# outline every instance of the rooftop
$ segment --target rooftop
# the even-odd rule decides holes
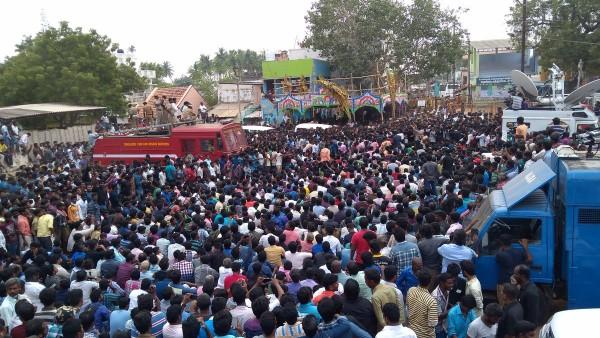
[[[168,99],[172,98],[176,98],[177,102],[177,105],[180,105],[182,100],[185,95],[192,87],[191,84],[190,86],[174,87],[168,87],[156,88],[151,92],[146,101],[150,106],[154,108],[154,96],[158,96],[162,98],[164,95]]]
[[[497,48],[499,51],[506,50],[513,50],[514,48],[509,39],[496,39],[492,40],[487,40],[471,41],[471,46],[478,51],[495,51]]]
[[[29,104],[4,107],[0,108],[0,119],[10,119],[27,117],[60,113],[90,111],[105,110],[107,107],[95,106],[82,106],[59,103],[39,103],[35,104]]]
[[[201,131],[206,132],[216,132],[220,131],[225,128],[229,128],[235,126],[240,126],[236,123],[225,124],[217,123],[212,123],[210,124],[203,124],[189,125],[179,126],[173,129],[174,132],[183,133],[192,133]]]

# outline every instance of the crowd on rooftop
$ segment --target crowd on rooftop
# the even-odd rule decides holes
[[[33,164],[19,168],[15,176],[0,175],[0,328],[0,337],[139,337],[143,338],[324,337],[420,337],[530,337],[544,321],[544,298],[530,279],[528,238],[512,238],[507,233],[500,236],[495,258],[499,266],[497,299],[484,298],[474,263],[482,249],[476,228],[469,227],[490,190],[497,189],[562,142],[552,130],[533,134],[521,127],[512,144],[500,140],[500,117],[439,113],[407,114],[393,121],[363,125],[350,124],[322,130],[298,130],[281,127],[268,132],[248,135],[249,148],[241,154],[214,160],[192,156],[102,167],[92,163],[89,144],[33,144]]]

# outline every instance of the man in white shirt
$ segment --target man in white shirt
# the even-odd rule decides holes
[[[323,242],[329,242],[331,250],[334,254],[336,254],[341,253],[342,249],[343,248],[339,239],[334,236],[333,237],[334,228],[332,227],[327,227],[326,231],[328,235],[323,238]]]
[[[5,324],[8,328],[9,333],[15,326],[21,325],[21,322],[16,315],[15,309],[15,305],[19,300],[24,299],[29,300],[27,296],[20,294],[21,290],[21,281],[17,278],[11,278],[5,282],[5,286],[7,294],[0,306],[0,317],[4,320]]]
[[[485,308],[483,315],[472,322],[470,324],[467,331],[467,336],[471,338],[486,338],[495,337],[497,332],[498,322],[503,314],[502,308],[499,304],[495,303],[489,303]]]
[[[374,337],[379,338],[417,338],[417,336],[413,330],[409,328],[403,326],[400,322],[400,310],[397,305],[392,303],[388,303],[383,306],[382,310],[386,324],[382,330]]]
[[[129,299],[130,301],[129,306],[129,310],[131,310],[138,307],[138,298],[141,294],[142,295],[150,293],[148,292],[151,286],[152,282],[151,280],[146,278],[142,280],[140,287],[140,289],[136,289],[131,291],[129,295]]]
[[[82,195],[77,195],[77,199],[76,204],[78,207],[79,218],[82,220],[84,220],[87,216],[87,206],[88,204],[86,200],[85,202],[81,196]]]
[[[83,293],[83,301],[82,308],[90,304],[91,304],[90,297],[91,291],[95,288],[99,288],[99,283],[93,281],[87,280],[87,272],[84,270],[80,270],[76,272],[76,280],[71,282],[70,287],[71,290],[76,289],[81,289]]]
[[[73,249],[75,242],[74,236],[78,234],[82,235],[84,242],[88,236],[89,237],[94,230],[96,225],[92,224],[87,229],[85,228],[86,224],[85,222],[82,222],[77,228],[72,230],[69,236],[67,244],[67,249],[70,253]]]
[[[35,267],[30,267],[25,270],[25,277],[26,281],[25,286],[25,290],[24,294],[29,298],[31,302],[39,311],[44,307],[39,298],[39,294],[45,287],[43,284],[39,283],[40,277],[40,272],[39,268]]]
[[[174,252],[177,251],[185,252],[185,247],[181,244],[183,244],[183,240],[180,235],[175,238],[176,243],[172,244],[169,245],[167,251],[170,266],[171,265],[173,265],[176,261],[174,257]]]

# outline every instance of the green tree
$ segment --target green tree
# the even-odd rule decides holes
[[[228,58],[227,53],[224,48],[219,48],[219,49],[214,58],[213,61],[214,72],[216,73],[218,79],[221,80],[224,75],[226,75],[228,67]]]
[[[212,60],[209,55],[200,55],[199,59],[189,68],[187,78],[191,79],[191,83],[200,91],[209,105],[213,105],[218,102],[217,91],[218,81],[229,80],[237,81],[241,76],[242,80],[259,78],[261,76],[262,68],[263,55],[251,50],[227,50],[220,48]]]
[[[428,80],[434,75],[447,72],[456,59],[461,55],[461,42],[464,32],[456,16],[456,11],[441,9],[438,0],[415,0],[408,4],[392,0],[317,0],[305,17],[308,33],[302,46],[319,50],[329,61],[340,76],[373,74],[379,62],[381,72],[386,67],[397,69],[402,73],[407,75],[414,81]]]
[[[9,105],[46,102],[62,102],[74,104],[106,106],[114,111],[122,111],[125,107],[124,92],[142,89],[145,83],[129,65],[118,66],[112,52],[117,45],[112,43],[108,37],[98,34],[94,29],[84,33],[81,28],[70,28],[67,22],[61,22],[58,27],[50,27],[34,36],[26,37],[17,47],[17,54],[7,59],[0,69],[0,105]]]
[[[305,47],[319,50],[329,61],[335,70],[342,76],[371,74],[375,68],[375,63],[386,59],[393,26],[401,22],[405,6],[392,0],[317,0],[304,18],[307,24],[308,34],[302,44]]]
[[[140,69],[145,70],[151,70],[155,71],[155,75],[157,80],[163,81],[167,76],[161,64],[153,62],[141,62],[140,65]]]
[[[452,65],[464,55],[463,40],[465,33],[461,26],[457,16],[457,10],[443,10],[437,0],[415,0],[407,6],[402,25],[396,25],[392,28],[394,32],[391,50],[391,67],[411,79],[411,83],[429,80],[438,75],[447,74],[451,69]]]
[[[564,70],[572,74],[576,74],[579,60],[583,61],[585,73],[593,75],[600,74],[600,15],[600,6],[597,0],[528,0],[526,12],[527,16],[526,22],[527,46],[535,48],[541,59],[541,65],[546,68],[551,67],[552,63],[556,63]],[[521,44],[522,16],[522,1],[515,1],[507,20],[510,35],[515,46],[520,49]]]
[[[189,72],[197,72],[201,74],[212,74],[214,70],[213,67],[213,61],[211,60],[209,55],[201,55],[199,59],[199,60],[196,61],[190,69]]]
[[[193,84],[192,78],[189,76],[185,75],[174,79],[173,81],[173,85],[176,86],[188,86]]]
[[[164,61],[161,66],[162,66],[163,72],[165,76],[172,80],[173,72],[173,68],[170,62],[168,61]]]

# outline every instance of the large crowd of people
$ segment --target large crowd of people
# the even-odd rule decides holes
[[[500,236],[500,248],[495,257],[499,267],[497,298],[484,297],[474,263],[481,251],[476,229],[468,228],[488,192],[503,185],[534,161],[542,158],[561,142],[547,133],[526,133],[515,144],[501,141],[499,116],[411,113],[395,120],[367,125],[343,125],[324,130],[298,130],[281,127],[269,132],[248,135],[249,148],[239,155],[212,160],[189,155],[183,158],[166,158],[160,163],[141,162],[100,167],[93,163],[87,144],[32,145],[40,155],[30,167],[21,167],[14,178],[1,177],[0,212],[0,336],[65,338],[82,337],[234,338],[239,337],[434,338],[531,337],[544,321],[543,298],[529,278],[527,239],[520,239],[521,248],[515,248],[509,235]]]

